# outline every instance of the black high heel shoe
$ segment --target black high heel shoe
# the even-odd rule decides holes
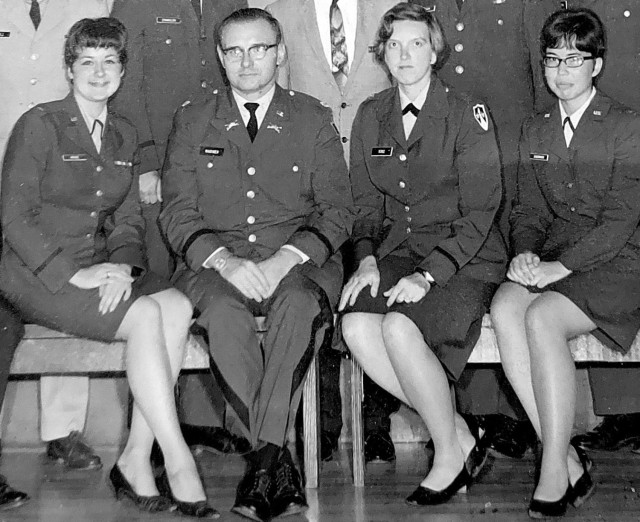
[[[406,503],[419,506],[430,505],[436,505],[448,502],[456,493],[466,490],[481,471],[487,459],[488,451],[482,440],[479,428],[474,422],[472,425],[467,421],[470,430],[476,441],[474,446],[467,457],[461,471],[454,479],[451,484],[442,490],[438,491],[427,488],[419,485],[410,496],[406,498]]]
[[[171,510],[174,506],[170,500],[162,495],[146,496],[138,495],[121,471],[117,462],[110,471],[109,478],[114,489],[117,501],[123,498],[129,498],[140,510],[153,513]]]
[[[187,502],[176,499],[172,492],[168,479],[166,468],[156,480],[158,488],[162,495],[163,495],[170,499],[175,506],[178,512],[186,516],[197,518],[212,519],[216,519],[220,517],[220,513],[208,504],[206,500],[194,502]]]
[[[571,491],[568,502],[576,508],[582,505],[593,493],[595,489],[595,485],[588,471],[592,468],[593,464],[591,460],[583,449],[578,446],[572,444],[577,454],[583,469],[583,473],[573,486],[571,486]]]
[[[529,517],[533,519],[541,519],[558,518],[564,516],[567,510],[567,506],[573,490],[572,486],[569,483],[566,492],[559,500],[553,501],[545,501],[532,498],[529,505],[528,512]]]

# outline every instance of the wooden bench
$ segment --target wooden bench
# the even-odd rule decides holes
[[[125,342],[105,343],[76,337],[33,324],[25,325],[25,335],[17,349],[11,367],[11,374],[58,375],[83,374],[114,372],[125,372],[124,360]],[[307,488],[317,488],[319,463],[318,458],[318,383],[317,365],[315,357],[307,373],[303,387],[304,467]],[[209,368],[209,357],[208,348],[201,337],[189,336],[182,368],[186,370]],[[263,320],[259,318],[256,325],[258,332],[263,331]]]
[[[351,405],[353,452],[353,479],[354,485],[360,487],[364,486],[364,447],[362,418],[363,382],[362,384],[363,371],[356,361],[351,360]],[[578,363],[640,363],[640,332],[639,332],[631,349],[627,354],[623,355],[608,348],[601,343],[593,335],[582,335],[570,341],[570,346],[574,360]],[[469,364],[495,364],[500,362],[496,337],[491,322],[490,316],[486,315],[483,320],[481,335],[469,359]]]

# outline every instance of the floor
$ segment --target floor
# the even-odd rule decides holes
[[[514,522],[527,520],[526,507],[533,487],[534,461],[532,456],[519,461],[493,455],[479,478],[467,494],[458,494],[449,504],[428,508],[416,508],[404,504],[403,500],[421,480],[428,464],[429,457],[422,444],[397,444],[397,461],[392,464],[371,464],[367,467],[365,488],[355,488],[351,485],[349,447],[342,447],[336,460],[323,464],[318,491],[308,491],[308,513],[284,519],[290,522],[308,521],[313,522],[377,522],[414,521],[449,522],[478,520]],[[28,504],[11,511],[0,511],[0,521],[82,522],[153,521],[159,522],[179,520],[175,514],[152,515],[140,512],[128,502],[116,502],[107,481],[108,472],[116,457],[115,450],[100,451],[105,465],[102,471],[86,472],[68,471],[46,460],[41,453],[6,451],[1,458],[0,472],[8,477],[12,485],[28,492],[33,498]],[[621,449],[618,453],[591,453],[595,463],[593,475],[598,485],[595,495],[579,510],[570,507],[567,520],[619,521],[640,521],[640,456]],[[243,471],[244,461],[238,457],[224,457],[204,452],[197,457],[211,503],[222,512],[221,521],[238,522],[244,520],[228,511],[234,502],[235,488]]]

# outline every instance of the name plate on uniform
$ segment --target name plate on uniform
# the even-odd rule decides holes
[[[88,155],[86,154],[63,154],[62,156],[62,160],[66,162],[72,162],[87,161],[88,159]]]
[[[177,17],[156,17],[156,23],[159,24],[181,24],[181,18]]]
[[[10,37],[11,32],[1,31],[0,32],[0,38],[6,38]]]
[[[545,161],[545,162],[549,160],[549,156],[548,154],[540,153],[530,153],[529,157],[530,157],[531,160],[540,161]]]
[[[393,147],[374,147],[371,152],[371,156],[388,157],[392,156],[393,151]]]
[[[224,148],[214,147],[206,147],[206,146],[200,148],[200,154],[202,155],[213,156],[222,156],[224,152]]]

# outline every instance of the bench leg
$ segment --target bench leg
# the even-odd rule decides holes
[[[356,487],[364,487],[364,446],[362,420],[363,382],[363,370],[354,358],[350,358],[351,376],[351,405],[353,466],[353,482]]]
[[[317,357],[314,357],[309,368],[305,379],[303,391],[303,418],[304,456],[305,478],[306,480],[305,487],[311,489],[318,488],[319,458],[318,444],[319,436],[318,407],[319,385]]]

